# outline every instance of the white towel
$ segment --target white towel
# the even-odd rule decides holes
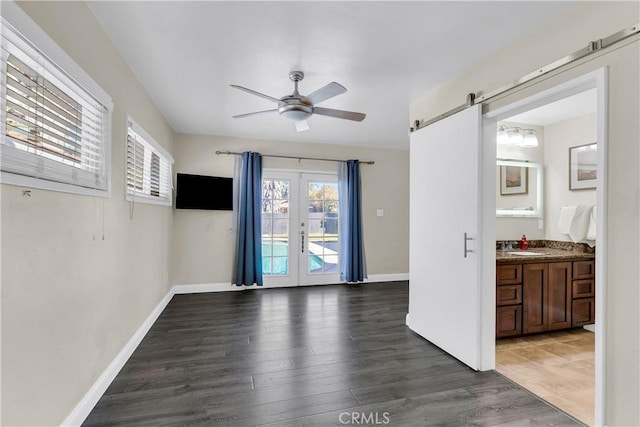
[[[593,207],[593,208],[591,212],[588,230],[585,239],[586,240],[596,241],[596,207]]]
[[[572,220],[576,210],[576,206],[568,206],[566,207],[561,207],[560,212],[559,221],[558,225],[561,233],[565,234],[569,234],[569,230],[571,225]]]
[[[576,208],[573,216],[569,230],[569,235],[572,241],[576,243],[584,240],[587,235],[589,224],[591,217],[592,205],[585,205],[579,204]]]

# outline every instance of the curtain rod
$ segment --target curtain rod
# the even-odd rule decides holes
[[[281,155],[263,155],[263,157],[285,158],[289,159],[304,160],[329,161],[338,162],[342,162],[343,160],[334,159],[326,158],[304,157],[289,156]],[[215,151],[216,155],[241,155],[244,154],[240,152],[222,151]],[[359,163],[364,164],[371,165],[375,164],[375,161],[364,161],[358,160]]]

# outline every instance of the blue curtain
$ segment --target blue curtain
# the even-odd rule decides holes
[[[262,263],[261,197],[262,193],[262,158],[259,153],[243,152],[239,173],[239,183],[237,203],[237,217],[233,223],[237,225],[236,240],[236,251],[233,283],[239,286],[256,284],[259,286],[263,286]]]
[[[359,160],[350,160],[339,163],[338,178],[339,183],[340,223],[340,278],[348,282],[362,282],[367,276],[364,249],[362,221],[361,192],[361,186]]]

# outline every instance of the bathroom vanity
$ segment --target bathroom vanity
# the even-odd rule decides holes
[[[506,251],[496,250],[496,338],[511,337],[578,327],[594,323],[595,319],[595,253],[579,245],[564,245],[560,242],[537,241],[528,251],[514,250]]]

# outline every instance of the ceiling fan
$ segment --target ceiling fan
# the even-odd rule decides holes
[[[281,116],[293,121],[298,132],[304,131],[310,129],[306,120],[314,114],[355,121],[362,121],[366,116],[365,114],[356,112],[318,107],[316,105],[326,100],[346,92],[346,88],[336,82],[332,82],[306,96],[302,95],[298,92],[298,84],[304,77],[303,71],[291,71],[288,77],[295,83],[294,92],[290,95],[286,95],[278,99],[238,85],[231,85],[231,87],[241,90],[274,102],[278,104],[278,108],[237,115],[232,118],[243,118],[262,114],[278,112]]]

